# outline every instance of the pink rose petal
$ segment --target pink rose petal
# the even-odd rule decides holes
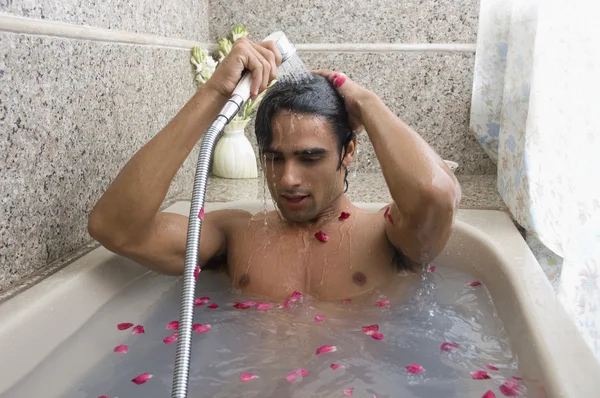
[[[123,354],[128,352],[128,346],[126,345],[120,345],[114,348],[114,350],[115,353],[121,353]]]
[[[248,382],[254,379],[256,379],[260,377],[256,374],[248,373],[242,373],[240,376],[240,380],[243,382]]]
[[[179,325],[179,321],[172,321],[168,323],[167,328],[169,330],[178,330]]]
[[[345,368],[343,367],[345,366],[337,364],[333,363],[330,366],[331,369],[336,370],[341,368]]]
[[[194,306],[200,306],[204,304],[199,298],[195,298],[194,302]]]
[[[120,330],[125,330],[130,328],[134,325],[131,323],[121,323],[117,325],[117,329]]]
[[[500,369],[492,365],[486,365],[485,367],[490,370],[498,371]]]
[[[196,267],[194,271],[194,276],[195,280],[197,280],[200,272],[201,272],[201,269],[199,265],[197,266]]]
[[[371,333],[371,337],[376,340],[381,340],[385,337],[384,336],[382,333],[376,332],[372,334]]]
[[[415,374],[419,374],[424,372],[425,370],[420,364],[414,363],[407,366],[406,367],[407,371],[410,373]]]
[[[520,395],[520,388],[518,384],[510,380],[506,380],[499,388],[500,391],[503,395],[511,397],[516,397]]]
[[[496,398],[496,395],[490,390],[489,390],[481,397],[484,398]]]
[[[343,302],[343,304],[347,304],[351,302],[351,299],[344,299]]]
[[[293,372],[291,373],[286,376],[286,380],[291,383],[295,382],[296,380],[296,376]]]
[[[487,373],[486,371],[482,370],[479,370],[471,372],[470,373],[473,379],[478,380],[490,379],[491,378]]]
[[[211,304],[207,306],[207,308],[214,309],[216,309],[220,307],[215,303],[211,303]]]
[[[247,309],[251,307],[251,306],[245,303],[235,302],[233,306],[236,308],[241,309]]]
[[[341,212],[341,215],[339,216],[339,220],[345,220],[349,218],[350,217],[350,213],[346,212]]]
[[[210,300],[210,298],[205,296],[204,297],[200,297],[198,300],[203,304],[205,304],[209,302]]]
[[[146,383],[148,380],[152,378],[152,374],[148,373],[144,373],[139,375],[130,381],[138,385]]]
[[[325,316],[317,314],[315,317],[314,322],[318,323],[322,322],[325,318]]]
[[[431,272],[435,272],[436,268],[436,266],[430,266],[429,271]]]
[[[521,378],[516,376],[512,376],[513,379],[517,381],[521,381],[523,379]]]
[[[375,324],[372,325],[364,326],[363,325],[362,329],[365,334],[370,335],[371,335],[379,330],[379,325]]]
[[[319,241],[323,242],[327,242],[329,238],[328,238],[327,234],[321,231],[320,231],[316,233],[315,236]]]
[[[308,370],[304,369],[295,369],[286,376],[286,378],[289,382],[293,382],[296,381],[296,375],[301,375],[299,376],[306,377],[308,374]]]
[[[301,368],[299,369],[294,370],[295,373],[303,377],[309,376],[308,375],[308,370]]]
[[[201,207],[200,212],[199,210],[198,218],[202,220],[203,220],[204,216],[204,207]]]
[[[381,307],[389,306],[390,302],[387,300],[385,300],[381,299],[383,300],[379,300],[376,302],[376,306]]]
[[[474,287],[482,285],[481,284],[481,282],[479,281],[476,281],[469,283],[468,286]]]
[[[144,327],[142,325],[138,325],[134,327],[132,331],[132,334],[144,334],[145,332]]]
[[[319,347],[316,351],[316,355],[324,354],[325,353],[329,353],[337,351],[337,347],[332,345],[325,345],[321,347]]]
[[[254,307],[258,305],[258,303],[251,301],[246,301],[242,303],[245,306]]]
[[[166,344],[170,344],[176,342],[178,338],[178,332],[176,332],[169,336],[164,338],[163,341]]]
[[[291,303],[290,299],[285,301],[278,307],[281,308],[289,308]]]
[[[349,396],[353,394],[353,392],[354,388],[346,388],[348,389],[344,389],[343,392],[346,396]]]
[[[302,299],[303,297],[303,293],[296,291],[294,291],[290,297],[288,301],[295,302]]]
[[[200,325],[202,324],[196,324],[193,326],[193,330],[195,330],[198,334],[202,334],[206,332],[211,330],[212,328],[210,324]]]
[[[445,342],[441,344],[440,349],[442,351],[450,351],[454,348],[458,348],[459,346],[460,345],[454,342]]]
[[[258,304],[257,307],[258,310],[267,310],[272,308],[273,306],[272,304],[264,303],[260,303],[262,304]]]

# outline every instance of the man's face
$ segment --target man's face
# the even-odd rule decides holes
[[[264,149],[262,160],[265,175],[272,196],[285,219],[299,223],[311,221],[330,207],[335,199],[344,193],[344,167],[338,168],[341,156],[337,148],[337,139],[330,126],[322,117],[280,112],[272,120],[273,141],[270,147]],[[354,145],[351,143],[352,149],[343,164],[347,166],[351,161]]]

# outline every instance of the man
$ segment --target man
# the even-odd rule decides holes
[[[444,162],[418,135],[392,113],[375,94],[353,82],[344,75],[324,70],[315,72],[311,79],[296,84],[279,82],[269,90],[257,112],[256,130],[262,164],[270,192],[279,210],[254,216],[242,210],[222,210],[206,214],[203,223],[199,253],[201,265],[218,256],[225,256],[233,285],[246,293],[266,296],[279,301],[294,291],[302,291],[326,300],[346,298],[361,295],[390,283],[397,270],[418,268],[435,258],[446,244],[460,197],[460,186]],[[273,42],[255,43],[241,38],[212,76],[163,130],[142,147],[121,171],[95,206],[89,218],[89,233],[108,249],[158,272],[177,275],[183,272],[188,219],[183,216],[159,211],[173,177],[230,96],[246,68],[252,72],[251,97],[255,98],[275,78],[281,55]],[[356,149],[356,133],[364,127],[372,143],[394,202],[377,213],[366,212],[354,207],[344,195],[345,179]]]

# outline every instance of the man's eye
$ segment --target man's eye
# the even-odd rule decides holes
[[[273,162],[277,162],[281,160],[282,158],[281,156],[272,154],[267,154],[265,155],[264,156],[266,161]]]
[[[314,163],[318,162],[321,158],[319,157],[303,157],[302,160],[305,163]]]

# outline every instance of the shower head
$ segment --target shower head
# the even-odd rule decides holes
[[[276,45],[282,56],[282,63],[284,63],[292,56],[296,53],[296,49],[293,43],[289,41],[284,33],[280,31],[272,33],[263,40],[263,42],[268,41],[275,41]]]

